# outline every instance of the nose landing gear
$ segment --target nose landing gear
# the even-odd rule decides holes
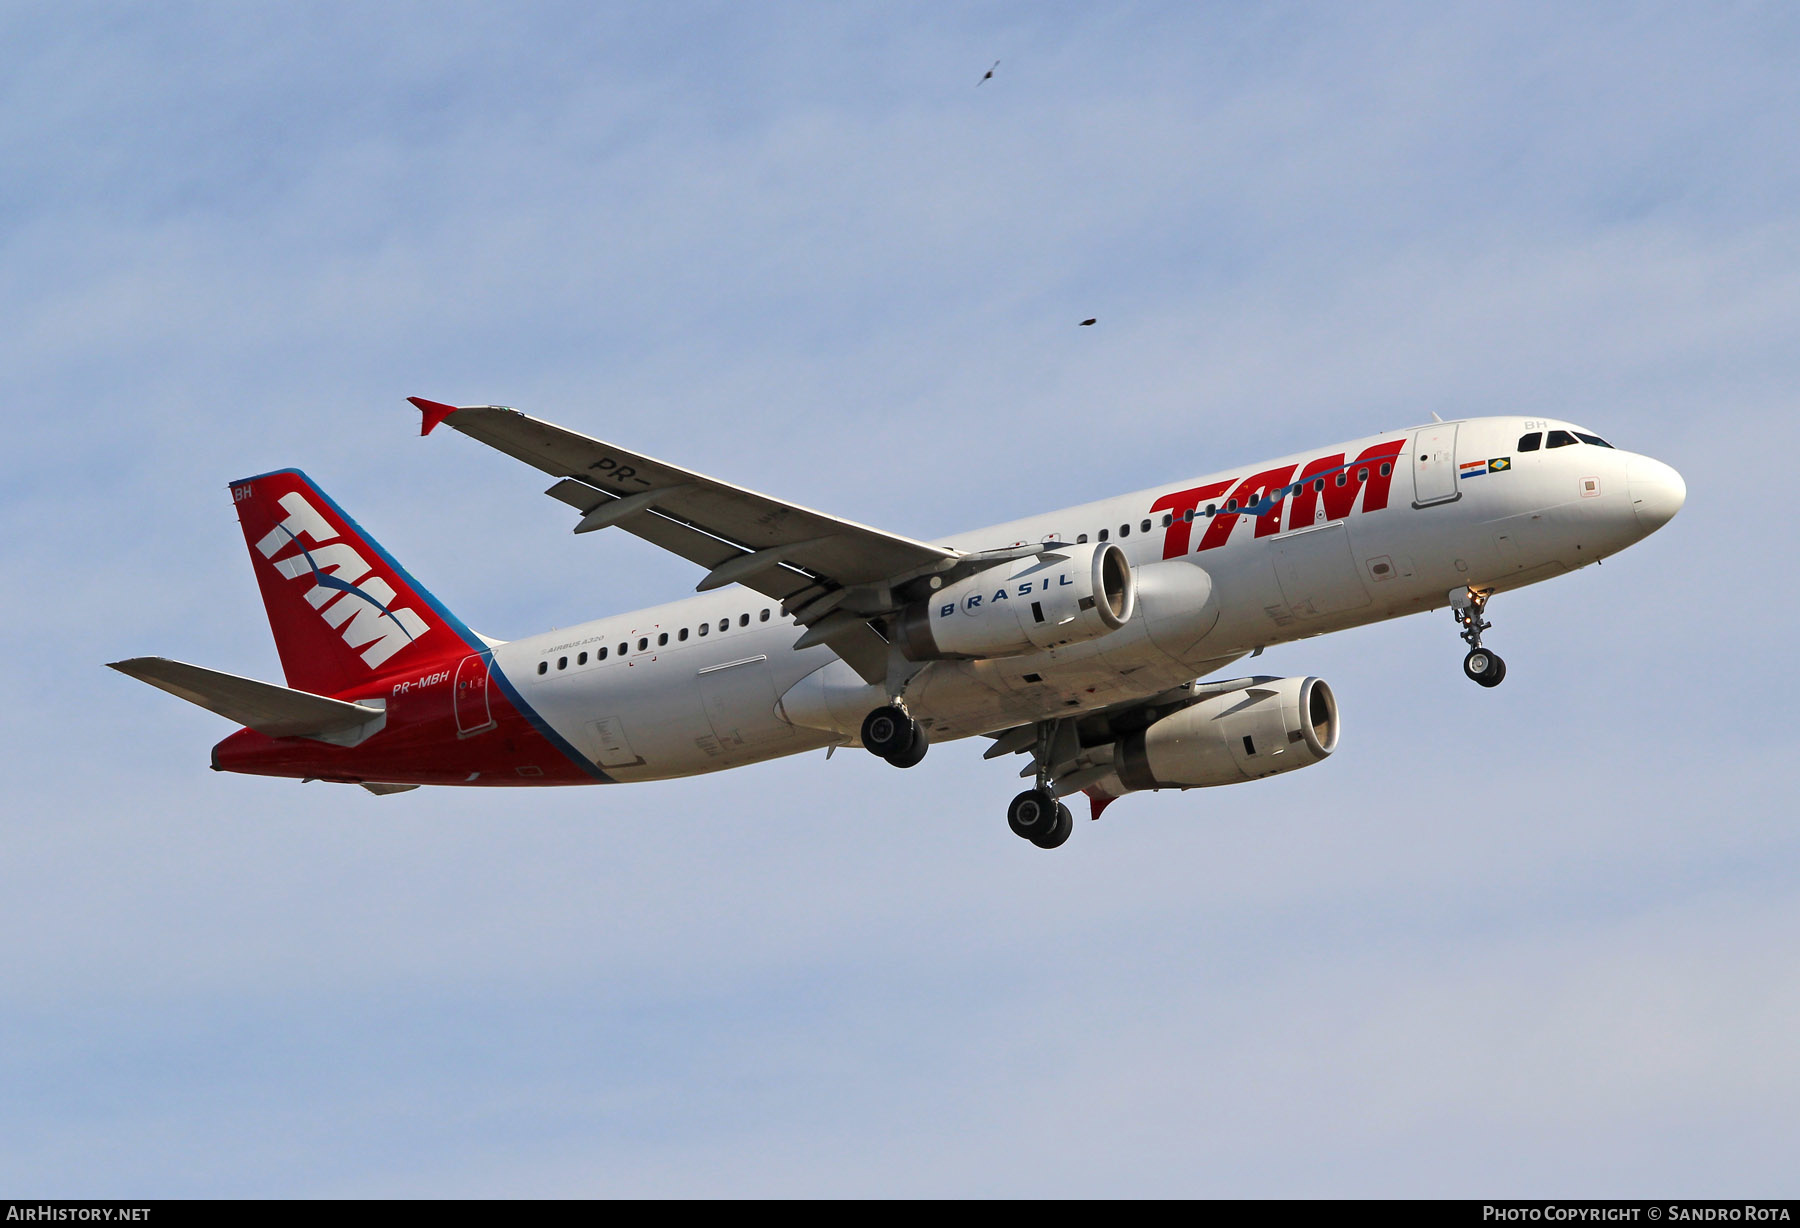
[[[1484,617],[1485,607],[1493,591],[1462,588],[1451,592],[1449,596],[1452,613],[1461,628],[1460,637],[1471,647],[1463,662],[1465,676],[1482,686],[1492,688],[1503,682],[1506,672],[1505,662],[1498,655],[1481,647],[1482,633],[1492,627]]]
[[[861,729],[861,738],[865,747],[894,766],[906,769],[921,762],[929,747],[929,741],[922,727],[898,705],[888,705],[872,711],[866,716]]]

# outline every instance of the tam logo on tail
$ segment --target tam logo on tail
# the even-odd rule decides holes
[[[373,670],[428,631],[427,622],[410,607],[393,608],[396,591],[352,543],[342,540],[331,522],[298,490],[280,494],[278,502],[285,516],[255,543],[255,550],[286,580],[309,578],[313,584],[301,595],[351,651],[360,650],[361,660]],[[234,487],[234,499],[241,502],[253,498],[254,486]]]
[[[390,670],[423,667],[479,650],[479,641],[363,529],[301,471],[290,468],[228,484],[288,686],[331,697],[362,688]]]

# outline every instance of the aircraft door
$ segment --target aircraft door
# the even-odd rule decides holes
[[[1415,508],[1453,501],[1460,497],[1457,481],[1456,444],[1458,423],[1437,425],[1417,431],[1413,440],[1413,469],[1415,484]]]
[[[489,694],[490,654],[465,656],[459,664],[454,683],[454,706],[459,737],[467,737],[495,728],[496,722],[491,714]]]

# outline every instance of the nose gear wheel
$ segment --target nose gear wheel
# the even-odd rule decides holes
[[[1451,611],[1461,629],[1460,636],[1470,647],[1463,664],[1465,676],[1480,685],[1491,688],[1500,684],[1506,673],[1505,663],[1498,655],[1482,647],[1482,633],[1493,625],[1484,618],[1486,606],[1493,589],[1480,590],[1470,587],[1452,591],[1450,598]]]

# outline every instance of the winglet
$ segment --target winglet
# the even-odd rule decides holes
[[[1093,788],[1083,789],[1090,801],[1091,811],[1091,820],[1098,820],[1105,809],[1118,798],[1113,796],[1097,792]]]
[[[459,407],[435,402],[419,397],[408,397],[409,402],[422,411],[421,436],[428,435],[439,424],[449,416],[457,411]]]

